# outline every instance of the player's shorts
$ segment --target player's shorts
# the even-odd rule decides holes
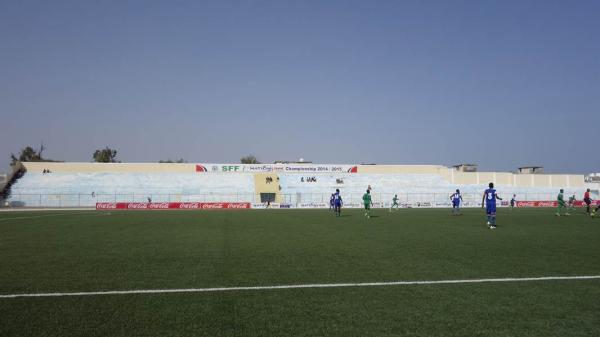
[[[392,206],[398,206],[400,205],[396,202],[393,202]]]
[[[514,207],[515,206],[515,202],[513,201],[511,201],[510,204],[511,207]]]
[[[452,204],[453,207],[458,208],[460,206],[460,202],[456,201],[453,201]]]
[[[589,206],[591,203],[591,199],[589,198],[584,198],[584,200],[585,204]]]
[[[490,204],[486,205],[486,213],[490,215],[495,215],[496,211],[496,205],[494,204]]]
[[[336,207],[341,207],[341,202],[337,202],[333,205]]]
[[[365,204],[364,206],[365,210],[370,210],[370,204]]]

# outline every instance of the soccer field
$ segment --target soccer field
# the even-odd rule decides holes
[[[500,209],[497,230],[488,230],[482,209],[467,209],[462,216],[451,216],[449,209],[403,209],[393,213],[377,208],[372,219],[365,219],[360,210],[346,210],[339,219],[326,210],[154,211],[98,212],[94,211],[0,212],[0,336],[434,336],[600,336],[600,278],[533,279],[547,277],[600,276],[600,219],[584,216],[582,211],[569,217],[555,217],[552,209]],[[457,282],[416,284],[409,281],[450,281]],[[9,297],[18,294],[36,294],[40,297]],[[118,295],[110,291],[133,291]],[[527,278],[522,280],[504,280],[508,278]]]

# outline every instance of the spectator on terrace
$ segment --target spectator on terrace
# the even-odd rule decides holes
[[[95,194],[94,190],[91,194],[91,197],[94,198],[95,198]]]
[[[147,197],[148,203],[151,203],[152,201],[151,197]]]

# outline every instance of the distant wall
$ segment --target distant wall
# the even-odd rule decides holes
[[[382,174],[404,174],[402,173],[411,174],[439,174],[447,168],[443,166],[435,165],[358,165],[357,173]]]
[[[475,184],[480,185],[486,185],[491,182],[499,186],[530,187],[554,187],[558,188],[577,187],[584,187],[584,175],[556,174],[516,174],[508,172],[459,172],[448,168],[449,172],[441,174],[445,179],[452,184],[467,185]]]
[[[42,173],[44,169],[49,170],[54,173],[191,173],[195,171],[195,164],[179,163],[91,163],[65,163],[43,162],[25,162],[24,165],[28,172]]]
[[[3,191],[4,188],[8,181],[8,175],[4,174],[0,174],[0,192]]]

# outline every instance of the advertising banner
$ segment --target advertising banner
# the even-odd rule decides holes
[[[267,207],[266,203],[252,203],[250,208],[257,209],[287,209],[293,208],[295,207],[291,204],[287,203],[272,203]]]
[[[357,173],[357,165],[319,164],[217,164],[203,163],[201,164],[195,164],[195,172],[202,173],[278,173]]]
[[[516,204],[517,207],[556,207],[558,206],[558,202],[556,201],[517,201]],[[576,200],[573,205],[576,207],[585,207],[586,205],[583,201],[579,200]],[[595,206],[600,204],[600,201],[596,200],[595,200],[590,204]]]
[[[574,203],[575,206],[584,207],[587,205],[581,200],[576,200]],[[595,205],[600,205],[600,200],[594,200],[591,203],[591,205],[597,206]]]
[[[557,207],[557,201],[517,201],[516,203],[516,207]]]
[[[166,202],[162,203],[158,202],[152,203],[130,202],[132,203],[125,202],[109,203],[104,202],[100,203],[96,203],[96,210],[154,210],[177,209],[250,209],[251,207],[250,203],[238,202]]]
[[[176,209],[185,210],[230,209],[248,209],[252,208],[259,209],[265,209],[267,204],[261,203],[233,202],[155,202],[151,203],[137,202],[119,202],[115,203],[107,202],[96,203],[96,210],[172,210]],[[301,203],[296,205],[288,204],[271,203],[269,208],[329,208],[329,203],[314,202],[309,203]],[[516,201],[516,207],[557,207],[557,201]],[[450,207],[442,204],[433,204],[429,202],[417,202],[415,203],[402,203],[399,207],[408,208],[413,208]],[[347,208],[363,208],[362,203],[347,203],[342,207]],[[386,208],[390,205],[378,202],[374,202],[372,208]],[[466,207],[481,207],[476,203],[464,202],[461,206]],[[576,201],[574,206],[579,207],[583,207],[586,205],[581,201]],[[592,202],[593,206],[600,204],[600,201],[596,200]],[[508,206],[503,203],[500,206]]]
[[[273,203],[275,202],[271,203],[267,206],[267,203],[253,203],[251,204],[251,208],[256,209],[265,209],[280,208],[280,204],[278,203]]]
[[[309,203],[300,203],[296,206],[299,208],[328,208],[331,206],[327,203],[316,202],[313,202]]]

